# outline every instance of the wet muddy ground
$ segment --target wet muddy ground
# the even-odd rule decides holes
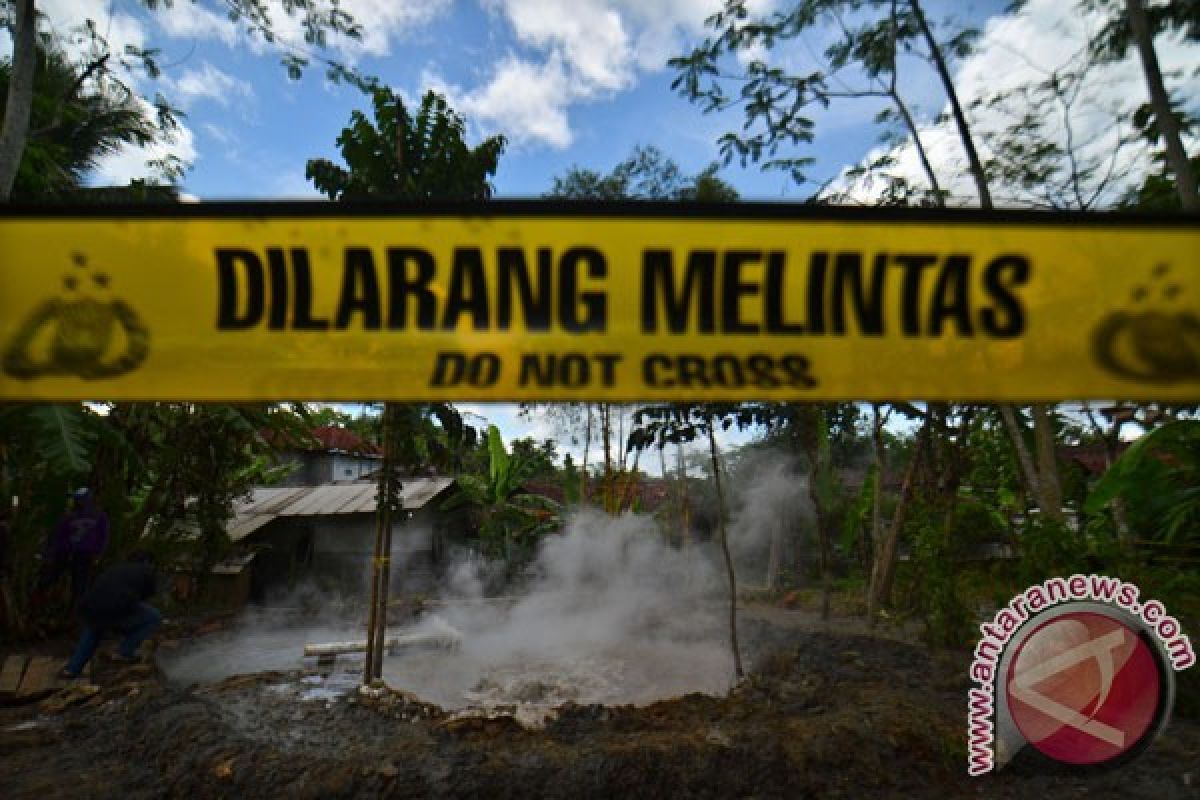
[[[564,705],[541,729],[529,730],[504,714],[449,713],[399,692],[322,693],[320,679],[296,671],[237,677],[206,687],[169,687],[153,669],[104,666],[97,675],[98,693],[57,698],[59,704],[0,708],[0,798],[282,797],[659,797],[1002,797],[1006,798],[1097,797],[1200,798],[1200,723],[1176,719],[1144,756],[1123,768],[1087,775],[1051,772],[1029,763],[1016,763],[998,774],[972,780],[965,773],[965,707],[968,653],[936,654],[901,638],[855,633],[853,623],[818,626],[806,613],[751,609],[741,619],[752,671],[746,682],[726,696],[689,695],[642,706]]]

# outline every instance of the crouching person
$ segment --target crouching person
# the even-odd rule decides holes
[[[150,556],[138,553],[128,561],[110,567],[98,576],[91,587],[80,599],[79,610],[84,626],[80,639],[70,660],[61,673],[61,678],[72,679],[78,677],[95,652],[107,632],[117,632],[123,636],[117,651],[117,660],[134,662],[139,647],[160,625],[162,618],[160,612],[145,601],[157,593],[157,578]]]

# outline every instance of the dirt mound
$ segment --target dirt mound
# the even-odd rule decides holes
[[[966,657],[936,658],[916,646],[881,639],[792,632],[786,648],[758,658],[753,676],[726,697],[689,695],[643,707],[565,705],[540,729],[528,729],[504,714],[449,714],[410,695],[386,690],[335,697],[311,694],[300,673],[273,673],[235,679],[204,689],[175,689],[152,683],[35,720],[0,717],[0,774],[7,798],[103,797],[349,797],[353,796],[582,798],[622,796],[731,797],[993,796],[1019,798],[1062,792],[1100,796],[1196,797],[1200,726],[1178,720],[1143,758],[1119,770],[1088,776],[1039,771],[1025,763],[980,780],[966,777],[964,740]]]

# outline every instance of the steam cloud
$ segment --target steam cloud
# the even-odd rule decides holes
[[[458,563],[449,571],[440,595],[440,607],[400,633],[443,633],[450,627],[462,635],[459,649],[409,649],[384,658],[384,678],[389,684],[451,709],[519,705],[525,708],[547,708],[564,703],[644,703],[689,692],[722,693],[733,684],[733,664],[728,641],[726,580],[712,541],[681,549],[668,545],[653,518],[631,514],[612,517],[594,509],[571,514],[561,535],[546,537],[515,596],[489,597],[484,590],[496,566],[480,561]],[[363,639],[361,598],[347,603],[309,586],[286,597],[287,606],[309,609],[300,624],[264,610],[246,611],[232,631],[206,638],[160,659],[171,678],[180,682],[209,682],[229,675],[300,667],[303,644]],[[773,540],[781,563],[791,563],[792,555],[786,544],[797,526],[811,517],[805,485],[790,462],[768,457],[740,469],[734,480],[730,538],[743,584],[763,585]],[[361,659],[339,657],[342,686],[351,687],[361,672]]]
[[[723,692],[731,686],[732,666],[721,614],[725,585],[707,553],[697,548],[689,553],[666,546],[652,519],[629,514],[615,518],[591,510],[574,514],[562,535],[546,539],[531,570],[531,578],[523,593],[515,599],[482,597],[480,569],[464,564],[452,577],[445,607],[428,621],[430,633],[446,623],[464,634],[458,652],[429,651],[386,661],[384,674],[389,683],[449,707],[518,701],[538,704],[644,702],[690,691]]]

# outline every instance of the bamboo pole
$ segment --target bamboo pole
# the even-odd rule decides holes
[[[719,457],[715,437],[713,415],[706,411],[705,420],[710,448],[710,454],[715,486],[718,502],[718,533],[729,584],[729,627],[731,647],[734,663],[736,680],[740,683],[744,678],[744,673],[738,640],[736,611],[737,603],[737,591],[736,576],[728,544],[725,516],[726,507],[720,474]]]
[[[377,506],[376,533],[372,563],[372,572],[371,591],[367,629],[366,655],[363,677],[363,685],[370,684],[374,677],[374,654],[377,650],[376,635],[379,612],[379,591],[380,575],[382,567],[381,556],[383,545],[383,529],[385,521],[384,507],[387,503],[382,500],[384,478],[380,478],[380,491],[381,499]]]
[[[383,414],[383,456],[377,492],[376,535],[372,565],[372,586],[367,631],[366,657],[364,668],[363,683],[368,684],[381,677],[383,652],[387,619],[387,598],[390,579],[391,565],[390,561],[392,513],[398,489],[395,484],[395,468],[396,408],[394,403],[385,403]]]

